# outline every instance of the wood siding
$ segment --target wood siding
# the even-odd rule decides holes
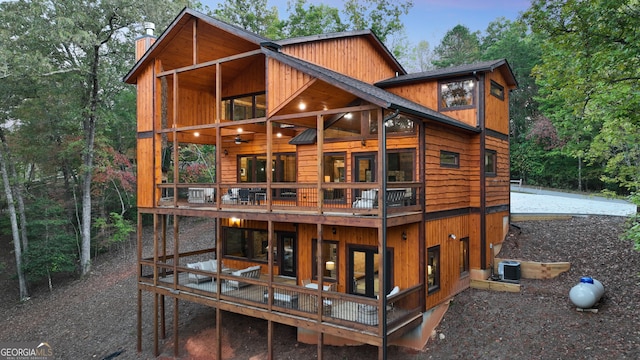
[[[486,97],[485,102],[485,127],[505,135],[509,134],[509,97],[510,93],[502,75],[499,71],[486,73],[485,90]],[[491,80],[504,87],[504,99],[502,100],[490,94]]]
[[[304,87],[310,85],[314,78],[277,61],[272,59],[268,59],[268,75],[267,83],[269,86],[269,90],[267,93],[267,100],[269,116],[274,115],[275,111],[285,104],[299,91]]]
[[[475,158],[471,154],[469,144],[469,136],[449,130],[427,126],[426,133],[426,154],[425,165],[426,205],[428,213],[469,207],[472,194],[470,184],[473,179],[474,162]],[[459,154],[460,167],[445,167],[440,165],[440,151],[454,152]]]
[[[460,275],[460,240],[468,236],[470,240],[470,259],[479,258],[479,248],[473,246],[474,242],[470,232],[470,215],[458,216],[430,221],[426,222],[425,243],[427,251],[431,247],[440,245],[440,288],[430,293],[425,289],[425,294],[427,301],[427,309],[439,304],[468,287],[470,279],[468,274]],[[456,234],[456,239],[454,240],[449,237],[449,234]],[[424,262],[427,262],[425,251],[425,257]],[[474,261],[470,261],[472,266]]]
[[[502,140],[486,135],[485,144],[486,149],[495,150],[497,157],[496,161],[497,171],[495,176],[487,174],[485,183],[486,189],[486,206],[489,207],[509,204],[510,200],[509,195],[510,180],[509,161],[509,145],[508,140]]]
[[[296,57],[368,83],[372,83],[393,77],[396,71],[374,47],[368,39],[361,37],[342,37],[344,38],[329,39],[321,41],[284,46],[281,51],[286,54]]]

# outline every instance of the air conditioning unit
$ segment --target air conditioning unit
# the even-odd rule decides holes
[[[519,282],[521,276],[520,261],[507,260],[499,262],[498,267],[498,275],[502,281],[515,282]]]

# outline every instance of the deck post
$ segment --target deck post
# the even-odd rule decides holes
[[[219,307],[220,306],[216,306],[216,342],[217,346],[216,351],[216,359],[222,359],[222,349],[221,332],[222,334],[221,327],[221,320],[222,312]]]
[[[138,296],[137,303],[138,301],[137,318],[137,351],[140,352],[142,351],[142,290],[138,288]]]
[[[179,354],[179,315],[178,310],[179,306],[179,302],[178,298],[174,298],[174,321],[173,328],[174,326],[173,332],[174,346],[174,357],[178,358]]]
[[[267,359],[269,360],[273,359],[273,322],[272,320],[268,320],[268,346]]]
[[[159,343],[158,334],[159,328],[158,319],[159,313],[158,315],[158,310],[159,294],[155,292],[154,293],[154,311],[153,309],[154,317],[153,324],[154,330],[154,356],[157,357],[159,356]]]

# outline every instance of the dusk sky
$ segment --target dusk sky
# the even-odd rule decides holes
[[[404,16],[406,32],[409,40],[415,44],[422,40],[428,40],[431,48],[437,46],[446,32],[459,24],[465,25],[472,31],[485,31],[489,23],[500,17],[504,17],[509,20],[515,20],[519,14],[527,9],[530,5],[530,0],[414,0],[414,5],[409,14]],[[286,18],[287,0],[266,0],[269,7],[276,6],[279,10],[280,18]],[[307,3],[319,3],[342,9],[342,0],[331,0],[315,1],[311,0]],[[217,8],[217,4],[224,2],[220,0],[202,0],[203,4],[213,9]]]

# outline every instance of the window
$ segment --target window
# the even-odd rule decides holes
[[[239,182],[245,182],[254,183],[267,181],[267,172],[268,168],[266,155],[243,155],[238,157]],[[296,172],[296,154],[274,154],[271,169],[273,173],[272,178],[272,182],[295,182],[297,177]]]
[[[446,151],[440,151],[440,166],[442,167],[459,168],[459,153]]]
[[[439,106],[441,110],[467,108],[474,107],[474,95],[475,81],[472,79],[466,79],[466,80],[443,82],[439,84],[439,98],[440,96]]]
[[[470,238],[467,237],[460,239],[460,275],[461,277],[468,274],[469,272],[469,239]]]
[[[400,151],[387,152],[387,178],[389,182],[410,182],[414,180],[414,158],[415,150],[400,150]]]
[[[436,246],[428,248],[427,253],[427,279],[428,291],[429,293],[438,290],[440,287],[440,269],[439,264],[440,246]]]
[[[324,281],[337,281],[338,277],[338,258],[337,254],[338,242],[326,240],[322,242],[322,257]],[[312,244],[312,273],[313,279],[318,280],[317,271],[317,239],[313,239]]]
[[[497,167],[496,163],[497,159],[497,154],[495,150],[491,150],[485,149],[485,174],[490,175],[496,175],[496,171]]]
[[[386,134],[403,133],[415,133],[415,121],[408,117],[403,114],[398,114],[385,122]],[[369,120],[369,133],[373,135],[378,133],[378,122],[376,114],[378,113],[373,111],[371,113],[372,115]],[[384,117],[389,117],[394,113],[390,110],[386,110],[382,113]]]
[[[245,95],[238,97],[230,98],[222,100],[222,116],[223,120],[240,120],[264,117],[266,116],[266,97],[264,93],[261,94]]]
[[[490,84],[490,94],[496,97],[501,100],[504,100],[504,87],[496,82],[492,80]]]
[[[238,228],[224,227],[223,230],[223,238],[224,250],[223,255],[226,257],[240,258],[263,262],[267,262],[268,231],[264,230],[258,230]]]
[[[323,174],[325,182],[345,182],[345,154],[324,154],[324,169]]]

